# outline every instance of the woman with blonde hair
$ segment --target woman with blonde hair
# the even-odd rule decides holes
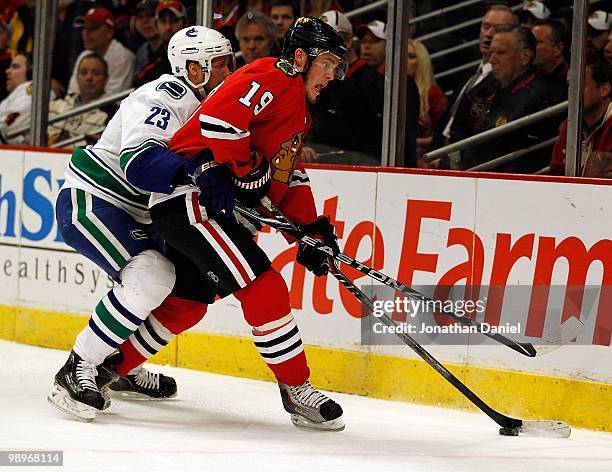
[[[448,106],[448,102],[444,92],[439,87],[435,81],[431,59],[428,50],[421,42],[415,40],[409,42],[408,49],[408,75],[413,78],[418,88],[420,99],[420,110],[419,121],[417,131],[417,145],[418,167],[424,166],[420,158],[426,151],[431,141],[438,121]]]

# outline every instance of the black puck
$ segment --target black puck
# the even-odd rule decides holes
[[[504,427],[500,428],[499,433],[500,435],[511,436],[518,436],[519,434],[519,428],[517,427],[511,427],[505,428],[507,427]]]

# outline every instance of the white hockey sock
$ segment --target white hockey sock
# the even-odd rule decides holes
[[[122,297],[122,287],[119,285],[110,290],[99,302],[91,316],[87,327],[78,335],[73,350],[82,358],[88,362],[98,365],[132,334],[149,314],[149,312],[137,313]]]

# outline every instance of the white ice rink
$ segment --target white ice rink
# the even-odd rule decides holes
[[[294,428],[282,407],[275,384],[152,365],[151,370],[161,369],[177,379],[180,394],[175,400],[163,402],[127,402],[116,399],[109,414],[102,414],[92,423],[82,423],[71,419],[47,403],[46,398],[54,374],[65,361],[66,352],[0,341],[0,450],[64,450],[64,467],[46,470],[95,471],[141,471],[154,472],[177,471],[321,471],[390,471],[413,472],[445,471],[462,472],[612,471],[612,435],[575,429],[569,439],[498,436],[498,427],[483,415],[333,393],[333,397],[343,406],[347,426],[344,432],[315,432]]]

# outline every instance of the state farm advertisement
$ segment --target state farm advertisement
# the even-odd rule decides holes
[[[612,328],[612,186],[602,182],[588,184],[540,180],[533,181],[480,178],[474,174],[457,176],[370,170],[309,169],[319,212],[327,214],[335,224],[342,252],[406,284],[421,288],[434,299],[472,300],[479,309],[468,314],[489,326],[520,326],[520,334],[535,342],[574,315],[584,323],[584,331],[569,345],[541,358],[524,358],[502,346],[483,343],[479,334],[434,341],[426,348],[445,361],[540,372],[612,382],[612,356],[610,348]],[[3,305],[21,305],[87,314],[112,284],[102,271],[62,243],[54,217],[54,204],[69,154],[6,150],[0,152],[0,298]],[[361,304],[331,276],[316,278],[295,262],[296,249],[274,230],[266,229],[257,238],[287,282],[296,316],[306,343],[317,345],[414,357],[405,345],[364,344],[361,319],[365,316]],[[242,317],[238,302],[232,297],[214,304],[196,330],[248,336],[251,331]],[[343,266],[346,275],[363,289],[376,288],[377,283],[355,270]],[[397,304],[390,314],[399,322],[407,316]],[[440,316],[433,320],[440,325],[449,324]]]

